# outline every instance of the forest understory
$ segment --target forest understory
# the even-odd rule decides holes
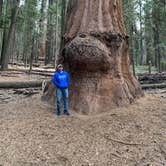
[[[127,107],[114,109],[101,114],[91,115],[88,116],[79,114],[73,110],[70,110],[72,116],[68,117],[63,115],[60,117],[56,117],[55,112],[55,107],[41,101],[42,90],[39,88],[29,89],[0,89],[0,153],[0,165],[5,166],[165,166],[166,164],[166,93],[166,89],[159,90],[151,90],[145,91],[145,96],[137,100],[131,105]],[[16,72],[10,76],[9,72],[1,74],[1,82],[5,80],[23,80],[27,79],[31,80],[36,79],[43,79],[43,76],[29,75]]]

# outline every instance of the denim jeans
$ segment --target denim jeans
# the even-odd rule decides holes
[[[60,114],[61,112],[61,102],[63,96],[64,106],[64,112],[68,112],[68,88],[64,89],[58,88],[56,88],[57,102],[57,114]]]

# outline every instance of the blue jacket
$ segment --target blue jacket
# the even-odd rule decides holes
[[[66,71],[62,71],[61,73],[58,71],[57,70],[54,74],[53,78],[52,79],[53,84],[58,88],[62,88],[63,89],[68,88],[70,79],[68,73]]]

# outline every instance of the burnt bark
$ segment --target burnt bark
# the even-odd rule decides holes
[[[70,0],[68,6],[66,28],[64,37],[65,41],[65,44],[61,58],[66,69],[69,71],[71,79],[71,83],[69,91],[70,95],[69,99],[70,103],[70,108],[77,111],[85,113],[92,113],[106,111],[110,111],[111,108],[119,106],[123,106],[132,103],[136,97],[143,95],[141,88],[139,83],[130,70],[128,37],[126,34],[122,14],[122,0],[117,0]]]

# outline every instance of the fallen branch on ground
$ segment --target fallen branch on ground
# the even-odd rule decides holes
[[[139,146],[137,145],[141,146],[139,145],[144,146],[145,146],[147,145],[136,143],[132,143],[124,142],[120,140],[113,139],[106,135],[104,135],[104,137],[105,139],[110,140],[114,142],[120,143],[121,144],[128,145]]]
[[[34,94],[38,94],[39,92],[39,91],[31,89],[15,89],[14,92],[14,94],[21,94],[29,96]]]

